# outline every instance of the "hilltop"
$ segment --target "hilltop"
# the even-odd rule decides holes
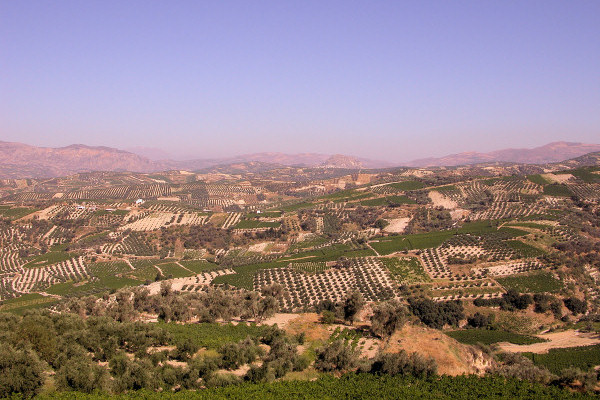
[[[522,148],[520,149],[506,149],[483,153],[473,151],[449,155],[437,158],[424,158],[411,161],[406,165],[414,167],[449,166],[468,165],[473,164],[497,162],[508,162],[528,164],[540,164],[557,162],[581,156],[585,154],[600,151],[600,144],[589,144],[560,141],[562,142],[555,142],[531,149]]]

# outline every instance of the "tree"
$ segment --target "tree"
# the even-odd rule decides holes
[[[376,229],[377,228],[378,228],[382,230],[389,225],[389,222],[383,219],[380,219],[376,220],[374,225]]]
[[[279,309],[279,303],[275,297],[269,295],[262,298],[259,302],[258,307],[257,320],[260,321],[266,318],[273,316]]]
[[[355,320],[359,312],[361,311],[365,304],[365,301],[361,293],[355,290],[349,293],[346,297],[344,301],[342,306],[343,312],[343,317],[345,321],[349,321],[352,325]]]
[[[354,349],[343,340],[339,339],[331,343],[316,350],[316,354],[315,369],[327,372],[332,371],[349,371],[357,367],[359,356],[358,351]]]
[[[418,377],[428,377],[437,374],[437,365],[434,359],[424,357],[415,352],[410,354],[403,350],[397,353],[379,353],[371,365],[370,372],[375,374],[398,375],[410,375]]]
[[[459,301],[435,302],[429,299],[408,298],[410,309],[425,325],[434,328],[441,329],[446,325],[457,325],[464,317],[464,309],[462,303]]]
[[[43,364],[32,350],[18,350],[6,343],[0,343],[0,398],[5,398],[9,397],[13,394],[19,394],[25,397],[32,397],[40,392],[44,383],[44,377]]]
[[[333,324],[335,321],[336,317],[334,312],[327,310],[323,310],[321,313],[320,321],[324,324]]]
[[[491,314],[487,316],[478,312],[475,313],[475,314],[467,318],[468,325],[474,328],[483,328],[487,327],[492,323],[494,318],[492,313]]]
[[[384,339],[391,337],[393,333],[401,328],[406,322],[407,311],[405,307],[396,300],[389,300],[374,307],[371,319],[371,331],[376,335]]]
[[[71,390],[89,393],[98,390],[107,390],[109,386],[109,376],[105,368],[93,362],[87,357],[78,357],[68,360],[56,373],[55,378],[58,388],[62,390]]]
[[[564,304],[574,315],[581,314],[585,313],[587,309],[587,303],[585,300],[581,300],[575,297],[570,297],[566,299],[564,299]]]

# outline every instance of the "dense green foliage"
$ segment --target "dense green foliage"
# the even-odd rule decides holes
[[[552,273],[546,272],[542,272],[529,275],[497,278],[498,282],[507,289],[512,289],[524,293],[556,292],[562,288],[562,284]]]
[[[268,384],[253,384],[249,383],[221,388],[216,388],[193,392],[166,393],[136,392],[110,397],[114,399],[186,399],[236,399],[240,400],[255,399],[267,400],[298,399],[447,399],[453,400],[462,399],[519,399],[524,400],[587,399],[598,398],[595,396],[576,393],[554,387],[549,387],[524,381],[494,377],[479,378],[475,376],[443,377],[432,379],[419,379],[403,376],[375,376],[364,374],[348,375],[339,378],[324,376],[315,381],[280,381]],[[61,393],[39,397],[42,400],[72,400],[97,400],[106,398],[103,394],[87,395],[79,393]]]
[[[544,186],[544,191],[543,189],[544,194],[551,196],[564,197],[568,197],[573,196],[573,193],[566,185],[562,184],[552,184]]]
[[[449,336],[464,344],[474,344],[481,343],[487,345],[502,342],[507,342],[515,344],[522,345],[544,342],[544,340],[533,336],[499,330],[483,329],[467,329],[462,330],[444,332]]]
[[[568,368],[575,367],[585,371],[589,370],[600,364],[600,345],[588,346],[568,348],[550,349],[548,353],[543,354],[525,353],[524,355],[532,359],[535,364],[548,368],[551,372],[558,373],[562,370]]]

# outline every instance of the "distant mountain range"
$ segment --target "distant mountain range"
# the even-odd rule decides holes
[[[585,154],[600,151],[600,144],[588,144],[569,142],[553,142],[540,147],[529,149],[505,149],[486,153],[472,152],[465,152],[446,156],[438,158],[427,158],[415,160],[406,164],[407,166],[418,167],[451,166],[467,165],[483,163],[504,162],[531,164],[543,164],[563,161],[569,159],[581,156]]]
[[[315,153],[288,154],[273,152],[255,153],[226,158],[202,159],[182,161],[166,160],[153,160],[133,152],[107,147],[94,147],[78,144],[57,148],[39,147],[18,143],[0,141],[0,178],[49,178],[82,172],[97,171],[113,171],[152,172],[177,169],[194,171],[224,165],[249,163],[270,164],[286,166],[357,169],[389,168],[395,165],[388,162],[367,159],[344,155],[331,155]],[[507,149],[487,153],[469,152],[456,154],[443,157],[422,159],[402,164],[410,167],[451,166],[485,163],[502,162],[533,164],[543,164],[568,160],[588,153],[600,151],[600,145],[564,142],[556,142],[532,149]],[[131,149],[149,155],[152,149],[141,147]],[[160,157],[162,153],[153,153],[153,157]]]
[[[0,178],[4,179],[33,178],[49,178],[82,172],[97,171],[113,171],[152,172],[177,169],[195,171],[220,165],[239,164],[253,162],[273,164],[287,166],[337,168],[347,168],[351,169],[392,167],[390,163],[342,155],[331,155],[311,153],[287,154],[270,152],[249,154],[226,158],[189,160],[185,161],[165,160],[155,160],[131,152],[103,146],[95,147],[78,144],[58,148],[38,147],[20,143],[0,141]],[[161,156],[152,149],[141,147],[131,149],[156,156]]]

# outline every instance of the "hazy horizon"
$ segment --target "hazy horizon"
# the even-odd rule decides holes
[[[160,149],[178,159],[223,157],[260,152],[344,154],[393,162],[471,151],[485,152],[507,148],[531,148],[555,141],[597,143],[600,131],[600,2],[479,3],[475,2],[399,4],[395,2],[342,2],[262,3],[222,2],[216,4],[140,2],[31,2],[5,2],[0,5],[0,57],[3,73],[0,77],[0,140],[52,147],[81,144],[129,149],[138,146]]]

